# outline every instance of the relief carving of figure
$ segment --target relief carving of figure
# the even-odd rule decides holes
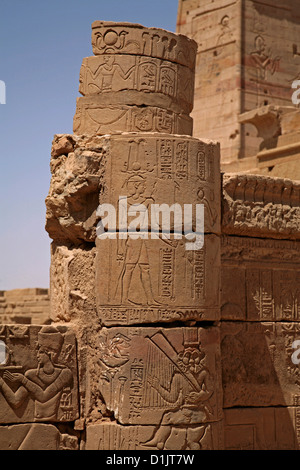
[[[211,397],[213,392],[209,390],[208,380],[209,378],[209,372],[202,362],[205,356],[200,346],[184,344],[184,348],[177,356],[177,362],[170,384],[162,384],[157,377],[148,375],[148,382],[166,402],[170,408],[163,413],[162,418],[152,437],[149,441],[142,443],[146,447],[155,447],[161,450],[168,449],[168,439],[176,435],[176,428],[181,427],[185,427],[186,431],[184,439],[186,441],[181,443],[181,448],[196,450],[201,449],[200,441],[204,436],[207,430],[208,426],[207,422],[211,414],[211,409],[207,402]],[[159,346],[164,348],[164,341],[159,340]]]
[[[120,276],[121,286],[121,296],[122,302],[133,304],[130,298],[129,290],[130,290],[133,273],[136,267],[139,266],[141,283],[146,297],[147,304],[152,305],[160,305],[154,298],[151,282],[149,260],[147,246],[147,242],[141,233],[141,238],[133,239],[129,237],[126,239],[118,239],[118,260],[124,262]],[[136,211],[140,211],[140,226],[144,231],[148,231],[148,215],[150,206],[154,201],[152,198],[145,195],[146,187],[146,182],[144,177],[138,173],[129,177],[126,183],[128,192],[127,203],[129,207],[128,212],[128,217],[136,216]]]
[[[58,364],[57,360],[61,350],[64,340],[63,336],[58,329],[52,326],[43,326],[38,334],[37,354],[38,368],[27,370],[25,374],[19,373],[12,373],[7,370],[3,373],[3,378],[0,377],[0,389],[8,404],[14,409],[18,409],[25,401],[29,397],[33,399],[35,403],[35,421],[56,420],[62,394],[65,388],[71,385],[73,376],[71,371],[67,366]],[[15,392],[6,382],[6,381],[20,385]]]
[[[88,83],[89,93],[102,92],[106,92],[110,91],[114,89],[114,80],[117,75],[123,80],[127,80],[129,78],[135,67],[135,66],[130,67],[125,73],[120,65],[115,62],[115,57],[112,55],[104,55],[103,57],[104,63],[99,66],[94,73],[89,67],[88,72],[94,81],[100,74],[100,79],[95,83]],[[82,83],[84,81],[81,79]]]

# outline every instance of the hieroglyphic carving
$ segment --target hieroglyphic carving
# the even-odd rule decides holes
[[[126,23],[113,23],[109,22],[95,21],[92,25],[92,41],[93,51],[95,55],[108,54],[134,54],[162,59],[181,64],[192,69],[194,68],[197,48],[197,44],[192,40],[184,36],[154,28],[145,28],[141,25]]]
[[[75,338],[71,331],[64,328],[57,328],[53,326],[40,327],[36,326],[6,326],[2,333],[8,352],[6,362],[0,366],[1,370],[0,386],[1,416],[2,423],[34,421],[72,421],[77,418],[77,367],[75,355]]]
[[[267,240],[252,238],[227,237],[222,237],[222,318],[229,319],[256,321],[261,320],[275,321],[290,320],[298,320],[300,316],[299,305],[300,301],[299,280],[299,249],[298,242]],[[238,295],[231,289],[234,278],[234,285],[238,287]]]
[[[177,113],[169,110],[153,106],[141,107],[130,105],[111,105],[103,103],[98,99],[99,95],[96,98],[84,97],[77,99],[77,105],[73,123],[73,129],[76,134],[106,134],[109,132],[155,132],[175,134],[192,135],[193,121],[187,114]]]
[[[247,299],[247,319],[274,320],[275,318],[275,312],[272,271],[268,270],[247,268],[246,273]]]
[[[204,245],[201,250],[187,251],[182,240],[149,240],[145,239],[133,240],[97,240],[96,281],[97,310],[100,318],[106,325],[143,323],[166,322],[177,320],[185,321],[189,319],[213,319],[218,317],[219,261],[219,237],[206,235]],[[119,242],[125,242],[122,258],[118,249]],[[106,278],[102,276],[103,270],[107,273]]]
[[[202,141],[184,136],[172,136],[168,134],[159,136],[139,133],[139,136],[119,136],[112,137],[112,157],[108,163],[103,181],[104,194],[101,199],[102,202],[108,202],[117,207],[120,194],[125,196],[129,190],[128,185],[129,178],[143,179],[143,190],[139,197],[135,196],[135,202],[144,203],[147,197],[152,199],[151,203],[172,205],[176,203],[181,205],[198,203],[204,205],[204,223],[206,232],[219,233],[220,215],[219,199],[220,191],[220,174],[218,169],[219,161],[219,146],[213,142]],[[117,160],[113,155],[119,155]],[[206,170],[201,172],[201,167]]]
[[[107,164],[105,177],[103,179],[103,193],[100,197],[101,203],[108,202],[117,208],[124,198],[127,209],[126,227],[135,220],[136,212],[129,209],[138,205],[140,211],[139,222],[141,234],[134,239],[128,235],[111,239],[97,239],[96,243],[98,251],[96,293],[98,300],[98,315],[107,324],[115,324],[117,318],[124,323],[132,324],[138,318],[142,321],[166,321],[196,317],[200,318],[215,318],[218,301],[218,237],[206,235],[203,248],[195,251],[186,250],[183,238],[179,239],[178,235],[183,229],[183,218],[179,221],[173,222],[170,209],[170,229],[166,229],[164,225],[152,214],[153,204],[181,205],[181,217],[186,209],[185,204],[204,204],[204,227],[207,232],[218,230],[219,218],[218,202],[219,198],[219,173],[217,169],[217,149],[215,144],[177,136],[164,135],[160,137],[141,134],[137,136],[120,136],[112,138],[111,158]],[[116,218],[116,227],[109,230],[125,231],[120,219],[121,210],[119,207]],[[165,236],[152,237],[153,219]],[[166,275],[166,253],[171,262],[173,270],[171,277]],[[107,274],[106,278],[102,279],[103,268]],[[203,317],[203,308],[209,309]]]
[[[102,56],[90,57],[83,59],[80,75],[80,85],[79,90],[81,94],[85,96],[93,94],[116,92],[124,90],[135,90],[146,93],[158,93],[172,99],[176,103],[180,103],[183,111],[190,112],[193,106],[193,72],[189,69],[178,64],[174,64],[157,59],[126,55],[100,55]],[[123,104],[134,104],[126,101],[131,96],[127,94],[123,96]],[[152,100],[155,106],[155,96],[153,95]]]
[[[109,410],[114,412],[121,424],[140,424],[155,425],[144,441],[139,443],[144,449],[156,447],[161,449],[166,448],[168,439],[173,440],[181,427],[187,430],[189,436],[188,443],[184,440],[179,443],[181,449],[186,445],[199,446],[211,423],[218,421],[221,417],[221,398],[218,379],[219,375],[218,360],[218,338],[217,329],[213,328],[206,329],[196,328],[176,328],[160,330],[156,328],[117,328],[103,329],[100,334],[100,340],[103,335],[111,340],[121,334],[126,336],[130,341],[129,346],[123,359],[123,363],[113,367],[114,371],[109,384],[106,379],[108,368],[101,359],[101,355],[106,353],[103,348],[99,358],[103,366],[103,373],[100,379],[99,385],[101,393]],[[129,379],[123,382],[122,392],[120,395],[120,380],[125,377]],[[186,432],[183,432],[182,438],[186,437]]]

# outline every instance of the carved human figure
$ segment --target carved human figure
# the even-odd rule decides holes
[[[38,334],[37,355],[38,365],[37,369],[30,369],[23,374],[19,373],[12,373],[6,370],[0,380],[0,389],[3,395],[10,406],[15,409],[19,408],[29,396],[35,401],[35,420],[42,421],[56,419],[62,393],[65,387],[70,386],[72,382],[72,373],[70,369],[64,365],[60,365],[56,362],[60,353],[64,340],[63,336],[58,329],[52,326],[43,326]],[[13,391],[4,379],[10,382],[19,384],[17,390]]]
[[[178,368],[174,373],[169,388],[166,388],[160,383],[158,378],[149,376],[148,380],[150,384],[159,394],[164,400],[170,404],[176,404],[176,407],[165,412],[152,438],[141,445],[148,447],[155,447],[161,450],[168,449],[167,439],[172,437],[172,433],[176,435],[176,427],[186,427],[186,433],[185,438],[186,442],[182,442],[182,446],[192,450],[197,450],[202,448],[200,442],[206,432],[207,424],[207,420],[210,414],[210,409],[206,403],[214,392],[208,390],[208,370],[201,362],[206,354],[199,348],[185,346],[183,351],[178,354]]]
[[[88,72],[94,82],[100,75],[100,77],[96,82],[88,83],[89,92],[93,93],[94,92],[107,92],[113,90],[114,80],[117,73],[123,80],[127,80],[130,76],[134,69],[135,65],[134,65],[127,70],[127,72],[124,72],[120,65],[116,63],[114,55],[103,55],[104,63],[100,65],[94,73],[89,67]],[[80,77],[82,83],[85,81]]]
[[[272,75],[276,71],[280,58],[281,57],[271,58],[271,53],[269,50],[266,54],[266,46],[265,41],[263,37],[259,35],[255,39],[255,50],[251,54],[251,55],[258,70],[259,74],[258,78],[265,80],[266,76],[266,70],[270,70]]]
[[[134,239],[130,235],[125,239],[118,239],[118,260],[123,261],[123,265],[120,277],[121,285],[121,298],[122,302],[132,304],[133,303],[129,298],[129,292],[131,285],[132,278],[134,270],[138,266],[140,273],[141,282],[146,298],[147,304],[151,305],[159,304],[154,298],[151,282],[149,260],[147,248],[147,241],[141,232],[141,237]],[[148,197],[144,194],[146,190],[146,182],[144,177],[137,173],[129,177],[126,183],[128,194],[126,202],[128,206],[125,209],[129,217],[136,216],[136,211],[140,212],[140,228],[146,232],[148,229],[148,216],[150,205],[155,201],[150,197]],[[127,225],[130,227],[130,220]]]
[[[220,46],[225,44],[229,42],[233,39],[233,34],[229,24],[230,20],[229,16],[227,15],[225,15],[221,20],[220,24],[221,32],[218,38],[217,42],[217,46]]]

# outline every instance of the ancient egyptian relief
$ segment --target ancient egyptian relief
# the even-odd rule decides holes
[[[159,93],[171,98],[176,102],[180,102],[180,107],[187,112],[191,111],[193,104],[193,100],[194,74],[189,68],[176,64],[154,58],[142,57],[131,55],[106,55],[84,58],[80,73],[80,84],[79,91],[83,96],[93,94],[122,91],[123,90],[135,90],[146,93]],[[153,105],[156,99],[153,95]]]
[[[252,175],[241,175],[235,176],[228,174],[224,180],[223,193],[223,207],[224,211],[223,222],[224,232],[231,231],[242,234],[250,233],[255,234],[271,233],[278,238],[288,237],[295,238],[299,238],[299,215],[300,187],[298,182],[279,178],[274,178]]]
[[[96,98],[92,100],[90,97],[78,98],[77,103],[76,112],[73,123],[73,131],[78,134],[105,134],[113,131],[142,132],[155,132],[175,134],[192,135],[193,121],[187,114],[173,112],[173,111],[153,106],[141,107],[130,105],[107,105],[103,103]]]
[[[300,297],[299,284],[299,246],[298,242],[267,240],[255,238],[241,238],[227,236],[222,238],[222,319],[235,319],[253,321],[264,320],[269,321],[298,320],[300,315],[299,308]],[[239,293],[234,295],[232,284],[233,278]]]
[[[166,448],[168,439],[173,440],[178,428],[183,428],[189,433],[189,445],[199,446],[206,432],[210,432],[209,423],[220,420],[220,393],[217,379],[219,372],[217,363],[218,351],[217,341],[218,335],[215,329],[182,328],[168,329],[146,328],[104,328],[99,336],[101,372],[99,386],[107,408],[112,411],[121,424],[141,424],[153,425],[152,434],[148,433],[148,438],[139,444],[145,448]],[[185,442],[186,431],[182,436],[181,449]]]
[[[193,69],[195,63],[196,43],[184,36],[171,33],[153,28],[145,28],[140,25],[136,25],[127,23],[114,23],[95,21],[92,25],[92,41],[93,51],[95,55],[108,54],[134,54],[163,59],[183,65]]]
[[[255,77],[251,79],[255,82],[256,92],[256,106],[258,107],[268,104],[265,99],[272,95],[272,91],[270,90],[268,82],[269,76],[273,76],[279,69],[281,57],[274,54],[271,48],[267,46],[266,41],[263,35],[257,35],[254,40],[254,46],[250,53],[250,63],[252,67],[249,70],[249,75]]]
[[[184,136],[180,137],[168,135],[162,136],[141,134],[137,135],[126,135],[112,138],[111,158],[108,162],[102,182],[103,190],[100,196],[101,203],[109,202],[117,207],[120,196],[127,196],[133,202],[146,205],[151,203],[171,205],[177,203],[182,205],[199,203],[205,206],[205,231],[218,234],[220,230],[219,200],[220,188],[220,177],[218,169],[219,160],[218,145],[211,141],[202,141]]]
[[[75,340],[74,335],[65,327],[58,328],[51,326],[3,325],[0,332],[0,339],[6,346],[6,361],[0,365],[0,414],[2,423],[8,423],[38,421],[62,422],[71,421],[77,418],[78,411],[77,398],[77,378]]]
[[[180,226],[170,225],[171,232],[165,234],[162,219],[156,220],[158,229],[163,232],[153,237],[151,217],[153,218],[152,208],[154,204],[181,205],[184,212],[184,204],[203,204],[206,232],[218,231],[219,219],[218,202],[218,187],[215,183],[218,179],[216,151],[214,144],[209,144],[191,139],[168,136],[160,137],[138,136],[115,138],[112,143],[112,156],[108,164],[107,172],[103,179],[103,193],[100,197],[101,202],[108,202],[118,209],[116,224],[118,235],[111,239],[97,239],[96,280],[96,290],[98,313],[105,324],[146,322],[180,320],[195,318],[215,318],[217,314],[219,275],[219,240],[217,236],[206,234],[203,248],[192,252],[186,249],[184,239],[177,236],[183,229],[183,218]],[[130,213],[134,205],[144,207],[139,216],[140,235],[134,239],[127,236],[127,224],[130,229],[136,219],[134,211]],[[123,202],[127,204],[125,210],[120,208]],[[103,271],[108,275],[103,279]]]

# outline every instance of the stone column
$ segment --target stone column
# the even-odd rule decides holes
[[[189,115],[193,106],[194,71],[197,44],[184,36],[138,25],[101,22],[97,21],[92,24],[92,41],[94,56],[84,59],[80,73],[80,91],[82,95],[77,101],[73,135],[58,135],[54,137],[51,162],[52,178],[47,201],[47,229],[52,240],[51,283],[51,317],[53,322],[70,324],[77,335],[80,400],[80,417],[74,426],[77,431],[86,431],[82,449],[175,449],[222,449],[222,395],[218,321],[220,317],[219,287],[220,267],[220,190],[219,145],[212,141],[192,138],[192,121]],[[191,248],[192,239],[184,235],[198,228],[196,205],[204,209],[204,238]],[[194,213],[190,221],[188,210]]]

